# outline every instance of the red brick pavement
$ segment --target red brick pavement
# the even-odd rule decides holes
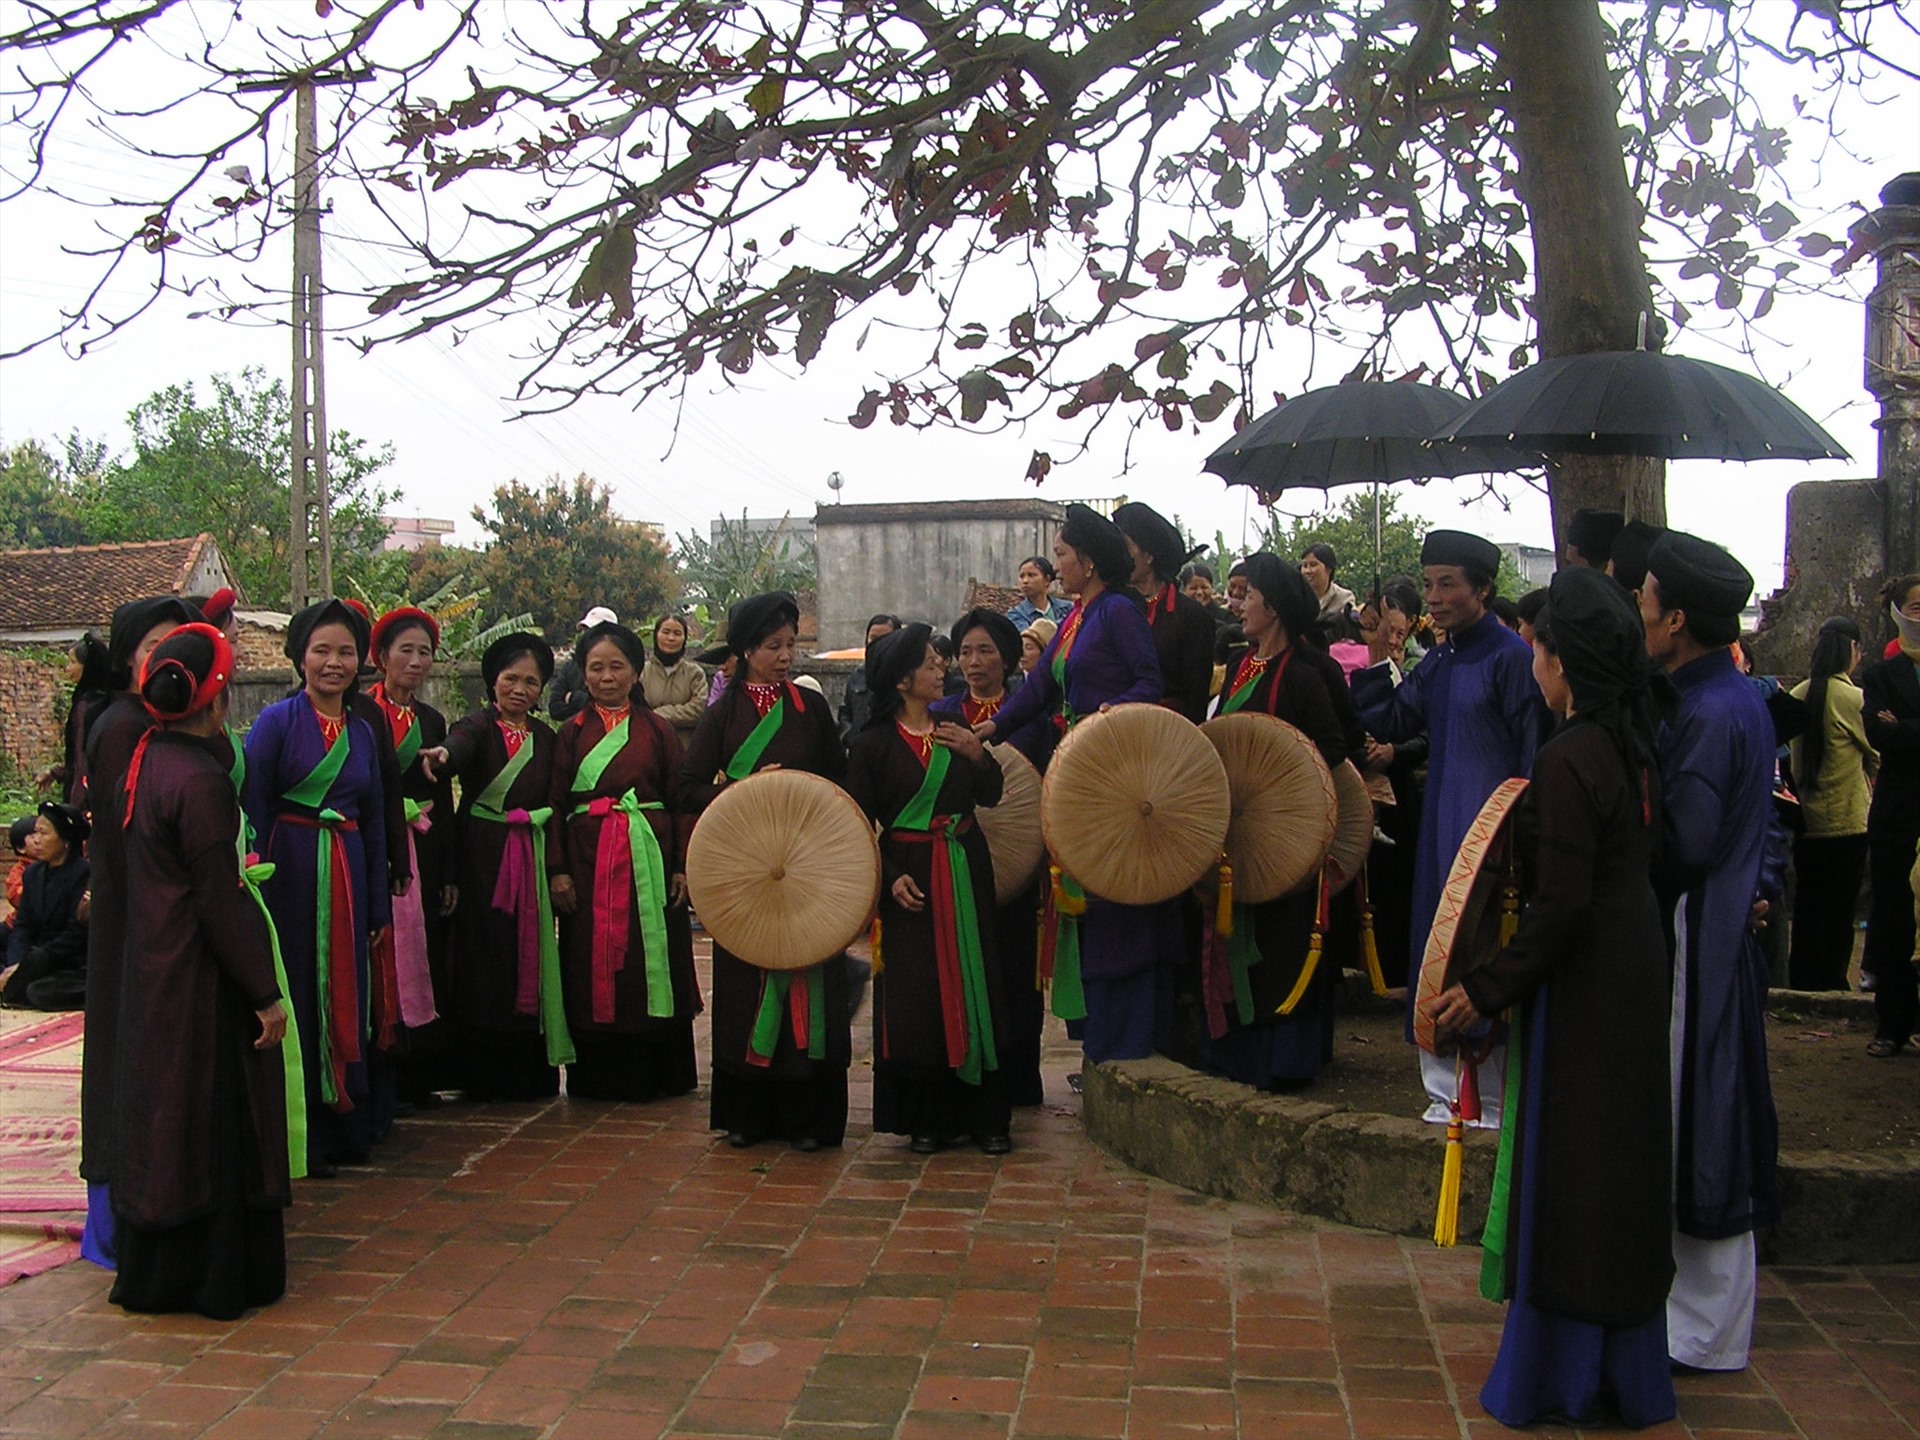
[[[1301,1440],[1496,1435],[1475,1398],[1498,1341],[1501,1312],[1476,1296],[1477,1249],[1448,1250],[1195,1195],[1126,1171],[1085,1142],[1065,1080],[1073,1055],[1061,1044],[1050,1053],[1048,1109],[1016,1115],[1016,1152],[996,1161],[966,1149],[923,1160],[867,1128],[868,1070],[856,1063],[853,1128],[843,1152],[730,1151],[706,1130],[704,1096],[656,1105],[451,1106],[407,1121],[371,1167],[303,1186],[290,1219],[290,1294],[238,1323],[125,1315],[106,1301],[108,1278],[83,1261],[0,1291],[0,1433],[56,1440],[77,1436],[550,1440],[977,1440],[1218,1435]],[[1920,1266],[1765,1271],[1755,1363],[1747,1374],[1681,1379],[1681,1421],[1651,1433],[1661,1437],[1800,1436],[1812,1440],[1911,1438],[1920,1424]]]

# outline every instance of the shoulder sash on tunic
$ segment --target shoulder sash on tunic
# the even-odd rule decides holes
[[[283,793],[282,800],[313,810],[322,810],[327,795],[343,769],[351,749],[351,726],[352,716],[349,711],[337,739],[327,748],[321,759],[305,777]]]
[[[631,787],[620,797],[600,797],[574,805],[572,816],[586,815],[601,819],[595,863],[591,917],[592,929],[591,1009],[594,1023],[609,1024],[615,1020],[614,977],[626,964],[630,914],[637,916],[642,932],[648,1016],[668,1019],[675,1013],[665,922],[667,887],[664,855],[645,811],[665,811],[663,801],[641,802]],[[571,788],[575,794],[596,787],[610,762],[626,747],[630,733],[631,712],[599,740],[576,768]],[[615,882],[623,873],[631,878],[631,885]],[[624,825],[613,820],[623,815]]]
[[[723,774],[730,781],[741,780],[752,774],[759,761],[784,722],[787,699],[783,696],[758,722],[753,730],[724,768]]]
[[[470,813],[477,819],[510,827],[490,907],[516,919],[518,936],[516,1012],[538,1017],[548,1065],[555,1067],[572,1063],[577,1059],[565,1016],[558,948],[546,862],[546,826],[553,808],[505,809],[508,795],[529,762],[536,742],[531,732],[474,802]]]
[[[928,756],[922,784],[891,824],[897,838],[927,841],[936,847],[931,873],[936,969],[940,992],[948,1061],[964,1084],[980,1084],[982,1068],[996,1071],[999,1067],[985,973],[985,963],[969,859],[958,835],[972,822],[969,816],[935,814],[936,801],[951,767],[951,750],[936,745]]]

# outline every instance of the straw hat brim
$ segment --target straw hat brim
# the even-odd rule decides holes
[[[1340,809],[1332,775],[1316,747],[1293,725],[1261,712],[1242,711],[1208,720],[1200,729],[1220,755],[1229,783],[1232,812],[1224,850],[1233,872],[1233,897],[1236,903],[1261,904],[1291,894],[1309,884],[1318,874],[1332,844]],[[1215,871],[1203,874],[1199,889],[1209,897],[1219,888]]]
[[[1438,1039],[1432,1019],[1423,1012],[1423,1005],[1499,953],[1502,910],[1497,898],[1510,881],[1515,814],[1529,781],[1514,777],[1497,786],[1469,828],[1454,859],[1436,910],[1416,984],[1413,1024],[1415,1042],[1424,1050],[1437,1055],[1451,1053],[1453,1045]]]
[[[803,969],[841,951],[863,931],[874,911],[880,883],[880,855],[871,824],[850,795],[829,780],[801,771],[772,769],[727,786],[700,818],[688,847],[687,876],[692,905],[715,942],[747,962],[769,970]]]
[[[1042,786],[1042,821],[1046,844],[1056,863],[1091,895],[1121,904],[1144,905],[1166,901],[1189,889],[1207,869],[1217,865],[1231,819],[1231,799],[1225,770],[1212,743],[1187,719],[1158,705],[1132,704],[1082,719],[1059,745]]]
[[[1374,835],[1373,801],[1365,780],[1350,760],[1344,760],[1331,771],[1339,803],[1339,816],[1335,835],[1327,858],[1330,893],[1340,893],[1358,877],[1369,855]]]
[[[975,816],[992,856],[997,904],[1006,904],[1030,888],[1046,857],[1041,818],[1042,783],[1038,772],[1022,753],[1010,745],[991,745],[988,752],[998,763],[1004,776],[1003,794],[997,806],[977,808]]]

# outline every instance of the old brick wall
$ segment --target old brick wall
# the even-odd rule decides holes
[[[21,770],[32,773],[59,759],[62,747],[62,727],[66,687],[59,658],[49,652],[0,650],[0,754]]]

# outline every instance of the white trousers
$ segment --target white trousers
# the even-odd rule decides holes
[[[1669,1358],[1699,1370],[1736,1371],[1747,1367],[1756,1308],[1757,1264],[1755,1237],[1750,1233],[1719,1240],[1702,1240],[1675,1232],[1673,1242],[1676,1273],[1667,1304]]]
[[[1451,1119],[1451,1104],[1458,1096],[1458,1062],[1456,1056],[1438,1057],[1419,1049],[1422,1081],[1430,1103],[1423,1117],[1428,1122],[1444,1124]],[[1501,1110],[1507,1051],[1504,1043],[1496,1047],[1477,1072],[1482,1108],[1482,1118],[1472,1124],[1472,1128],[1498,1129],[1501,1122]]]

